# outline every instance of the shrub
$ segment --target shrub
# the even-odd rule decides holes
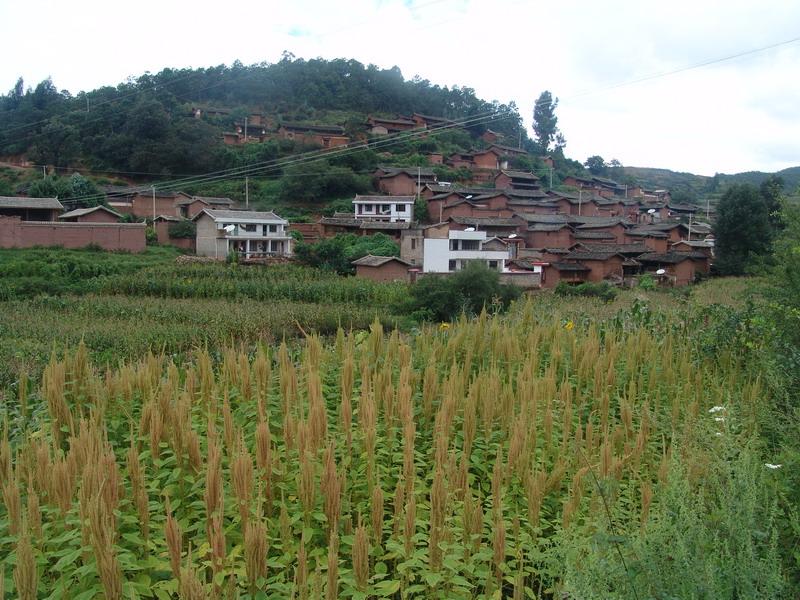
[[[555,287],[555,294],[562,296],[573,296],[596,297],[600,298],[607,302],[611,301],[616,297],[617,291],[609,282],[601,282],[597,283],[587,282],[576,285],[569,284],[562,281]]]
[[[168,224],[169,238],[187,238],[191,239],[196,237],[196,223],[188,220],[176,222]]]

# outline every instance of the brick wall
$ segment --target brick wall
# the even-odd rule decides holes
[[[61,246],[67,248],[81,248],[91,244],[96,245],[106,250],[123,250],[133,252],[141,252],[146,249],[145,224],[97,223],[80,223],[26,222],[14,217],[0,217],[0,248],[17,248]]]

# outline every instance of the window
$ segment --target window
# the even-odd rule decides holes
[[[244,224],[240,225],[240,227],[243,231],[248,232],[256,232],[257,225],[255,224],[251,224],[247,223],[249,224]]]
[[[363,206],[364,212],[369,212],[369,213],[373,212],[373,205],[365,205]]]
[[[474,251],[480,249],[479,240],[461,240],[461,250],[470,250]]]
[[[488,266],[490,269],[497,270],[498,268],[498,261],[496,260],[492,260],[488,261]]]
[[[449,264],[448,267],[449,271],[453,271],[457,270],[457,261],[455,260],[449,260]]]
[[[417,243],[417,239],[413,237],[411,239],[411,249],[414,250],[416,249]]]
[[[395,211],[399,213],[403,213],[407,212],[407,205],[401,204],[397,204],[399,205],[395,205]]]
[[[276,233],[278,230],[278,226],[273,224],[269,224],[271,225],[268,225],[268,229],[269,233]]]
[[[385,212],[390,212],[391,208],[391,205],[387,204],[383,205],[381,205],[380,208],[381,212],[387,213]]]

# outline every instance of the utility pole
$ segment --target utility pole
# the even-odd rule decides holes
[[[42,165],[43,173],[43,179],[46,179],[46,165]]]
[[[553,176],[553,167],[549,167],[549,189],[552,190]]]
[[[689,215],[689,219],[688,236],[687,241],[691,241],[691,235],[692,229],[691,231],[693,214],[691,211]]]
[[[244,121],[244,140],[246,143],[247,139],[247,132],[248,122],[248,118],[249,117],[245,116]]]
[[[245,188],[246,208],[250,209],[249,208],[249,179],[246,175],[245,182]]]
[[[581,214],[582,200],[582,188],[579,188],[579,201],[578,216],[582,215]]]
[[[155,185],[151,186],[152,190],[152,200],[153,220],[153,224],[155,228],[156,208],[156,204]]]

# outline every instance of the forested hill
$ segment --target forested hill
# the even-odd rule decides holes
[[[758,186],[771,176],[775,175],[782,178],[784,186],[784,192],[793,195],[800,185],[800,167],[793,167],[773,173],[754,171],[732,174],[717,173],[713,176],[706,176],[683,172],[677,172],[666,169],[624,166],[612,175],[621,180],[628,178],[649,188],[668,189],[679,196],[692,201],[710,194],[713,195],[723,191],[729,185],[740,183],[746,183]]]
[[[33,162],[63,167],[78,164],[88,168],[168,175],[197,173],[228,167],[233,159],[222,143],[222,132],[254,110],[271,117],[276,122],[301,121],[343,125],[346,129],[362,125],[367,114],[392,115],[416,112],[451,119],[458,119],[494,111],[518,116],[492,122],[491,129],[528,142],[515,106],[480,100],[472,89],[464,87],[442,87],[421,79],[406,80],[398,68],[384,69],[350,60],[302,60],[286,54],[279,63],[223,66],[197,69],[166,69],[155,75],[146,74],[116,86],[75,94],[60,90],[49,79],[27,89],[21,79],[9,93],[0,98],[0,156],[25,155]],[[230,110],[226,118],[193,120],[191,108],[196,105]]]

